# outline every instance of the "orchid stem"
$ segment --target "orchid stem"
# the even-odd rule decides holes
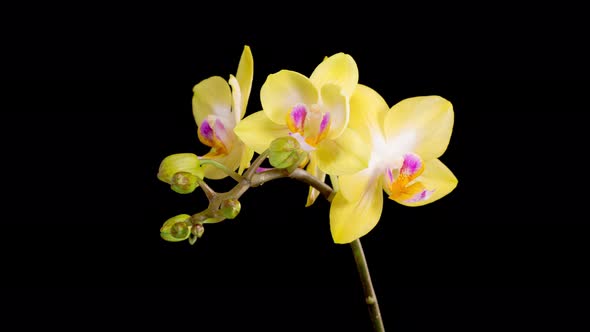
[[[370,318],[375,332],[383,332],[385,331],[377,300],[376,294],[372,283],[365,255],[359,238],[351,243],[352,250],[357,268],[362,284],[365,296],[365,300],[368,306]]]
[[[203,181],[198,182],[207,195],[210,201],[210,206],[219,206],[219,204],[212,204],[218,200],[230,196],[236,200],[250,188],[257,187],[267,182],[282,178],[291,178],[307,184],[315,188],[330,202],[333,200],[336,191],[332,187],[300,168],[295,169],[293,172],[289,172],[285,169],[278,169],[276,168],[260,173],[255,172],[268,156],[268,150],[258,156],[241,178],[241,180],[233,189],[226,193],[217,194]],[[371,321],[373,326],[374,332],[385,332],[384,327],[375,291],[371,279],[367,263],[360,240],[356,239],[351,245],[355,261],[362,285],[365,297],[365,301],[368,306]],[[332,179],[334,187],[337,187],[337,179]]]
[[[360,277],[365,297],[365,301],[368,306],[371,321],[375,332],[383,332],[385,331],[375,291],[371,279],[367,262],[360,239],[357,239],[350,243],[353,253],[358,272]],[[327,200],[331,202],[336,192],[330,186],[319,180],[302,169],[298,169],[289,175],[290,177],[306,183],[312,186],[319,191]],[[333,186],[337,186],[337,180],[335,185]]]
[[[374,332],[383,332],[385,331],[375,291],[371,279],[367,262],[360,239],[357,239],[350,244],[352,249],[355,261],[362,285],[365,297],[365,301],[368,306],[371,321]],[[302,169],[299,168],[290,173],[283,169],[274,169],[254,175],[251,182],[251,186],[254,187],[264,184],[266,182],[281,178],[289,177],[305,183],[317,189],[327,200],[331,202],[335,194],[335,190],[331,187]],[[337,187],[337,180],[333,178],[333,186]]]
[[[250,181],[252,177],[256,174],[256,171],[260,166],[266,159],[268,155],[269,151],[268,149],[264,151],[254,160],[254,161],[246,171],[244,174],[244,178],[248,179]]]
[[[197,177],[196,179],[198,184],[205,194],[208,199],[209,200],[213,199],[214,196],[215,198],[216,192],[210,187],[209,187],[207,183],[203,180]]]
[[[231,170],[221,163],[218,162],[214,160],[208,159],[200,159],[200,164],[202,165],[206,165],[208,164],[213,166],[221,170],[233,179],[238,182],[242,181],[243,177],[237,173]]]

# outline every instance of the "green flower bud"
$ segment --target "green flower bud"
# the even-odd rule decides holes
[[[201,238],[203,235],[205,230],[203,225],[201,224],[195,224],[192,229],[191,232],[192,234],[198,238]]]
[[[228,219],[234,219],[239,213],[241,209],[241,205],[239,201],[236,199],[230,199],[223,201],[221,204],[220,209],[224,217]]]
[[[192,192],[198,187],[197,178],[203,179],[204,175],[203,169],[200,166],[199,158],[194,154],[190,153],[181,153],[179,154],[174,154],[167,157],[161,162],[157,176],[160,181],[170,184],[174,191],[183,194]]]
[[[205,230],[203,225],[199,223],[198,223],[194,225],[191,230],[191,233],[188,239],[189,240],[189,244],[193,245],[196,243],[197,239],[202,237],[204,233],[204,229]]]
[[[300,163],[304,160],[307,155],[307,153],[301,149],[299,142],[294,138],[290,136],[287,136],[278,138],[271,142],[269,149],[269,161],[272,166],[276,168],[293,170],[298,167]]]
[[[186,214],[182,214],[171,218],[166,221],[160,230],[160,234],[163,239],[167,241],[173,242],[177,242],[182,241],[188,239],[191,233],[192,225],[191,220],[191,216]]]
[[[187,172],[179,172],[175,173],[172,179],[171,189],[176,192],[180,194],[185,194],[192,193],[199,185],[197,181],[197,177],[191,173]]]

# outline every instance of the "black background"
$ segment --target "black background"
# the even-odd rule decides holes
[[[381,222],[362,240],[388,331],[461,331],[587,331],[589,227],[586,215],[585,168],[588,72],[574,19],[558,29],[536,14],[538,21],[522,23],[518,14],[483,19],[477,10],[453,27],[443,17],[426,27],[425,18],[413,12],[409,25],[367,14],[351,23],[320,15],[276,14],[264,20],[244,15],[240,21],[221,12],[196,12],[194,17],[178,18],[153,8],[151,13],[106,11],[90,18],[86,10],[62,20],[29,14],[28,20],[5,24],[1,98],[2,119],[3,211],[1,240],[3,317],[24,329],[37,322],[46,328],[117,327],[137,329],[160,325],[170,330],[222,331],[259,330],[319,330],[370,331],[370,326],[359,281],[349,246],[333,244],[329,232],[328,203],[320,199],[311,208],[304,208],[307,187],[283,179],[249,191],[242,199],[242,212],[237,219],[206,227],[205,236],[194,246],[160,240],[159,227],[170,216],[203,210],[207,204],[201,192],[180,196],[156,179],[158,164],[167,155],[181,152],[206,153],[206,149],[199,143],[191,109],[192,86],[209,76],[234,74],[244,45],[251,46],[256,71],[247,113],[261,109],[258,92],[268,74],[287,68],[308,76],[324,56],[343,51],[353,56],[359,68],[361,82],[381,93],[390,105],[411,96],[438,94],[454,103],[455,126],[449,148],[441,159],[459,178],[458,188],[442,200],[414,210],[386,200]],[[219,190],[231,188],[231,180],[210,183]]]

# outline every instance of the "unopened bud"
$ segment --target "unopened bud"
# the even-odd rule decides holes
[[[299,142],[294,138],[290,136],[287,136],[278,138],[271,142],[269,149],[269,161],[272,166],[276,168],[293,170],[298,167],[300,163],[304,160],[307,155],[307,153],[301,149]]]
[[[203,170],[200,166],[199,158],[195,154],[189,153],[181,153],[179,154],[174,154],[167,157],[161,162],[157,176],[159,180],[160,180],[171,185],[172,190],[179,193],[184,194],[193,192],[198,186],[197,178],[203,179],[204,175]]]
[[[186,214],[182,214],[177,216],[176,216],[169,219],[164,223],[160,230],[160,234],[163,239],[167,241],[173,242],[177,242],[182,241],[188,239],[191,233],[192,224],[190,220],[191,216]]]
[[[223,201],[221,204],[220,209],[224,217],[228,219],[234,219],[239,213],[241,209],[241,205],[239,201],[236,199],[230,199]]]
[[[188,239],[189,240],[189,244],[194,245],[198,239],[202,237],[205,229],[203,225],[198,223],[193,226],[191,230],[191,233]]]
[[[197,238],[201,238],[203,235],[205,230],[203,225],[201,224],[195,224],[192,229],[191,231],[193,235],[197,237]]]
[[[179,172],[175,173],[172,179],[171,189],[176,192],[180,194],[186,194],[191,193],[199,186],[197,178],[198,177],[188,172]]]

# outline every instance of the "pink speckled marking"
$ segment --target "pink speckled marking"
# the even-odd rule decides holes
[[[271,170],[275,169],[274,168],[260,167],[259,166],[256,170],[256,173],[260,173],[265,172]]]
[[[326,130],[330,123],[330,113],[328,112],[326,113],[325,113],[322,119],[320,126],[320,135]]]
[[[208,142],[213,142],[214,135],[213,130],[213,128],[212,128],[207,120],[206,120],[202,122],[200,127],[199,128],[199,133],[201,134],[202,138]]]
[[[422,201],[427,199],[430,198],[430,197],[435,190],[426,190],[426,189],[416,194],[411,198],[405,201],[407,203],[414,203]]]
[[[402,166],[400,170],[400,172],[407,176],[411,176],[417,173],[422,167],[422,161],[418,155],[412,153],[408,153],[404,155],[404,161]]]
[[[392,171],[389,167],[386,172],[386,174],[388,178],[388,182],[389,184],[393,183],[394,180]]]
[[[303,130],[305,118],[306,118],[307,112],[305,105],[299,104],[294,107],[293,108],[289,115],[290,117],[290,124],[294,127],[292,128],[296,128],[296,132]]]

